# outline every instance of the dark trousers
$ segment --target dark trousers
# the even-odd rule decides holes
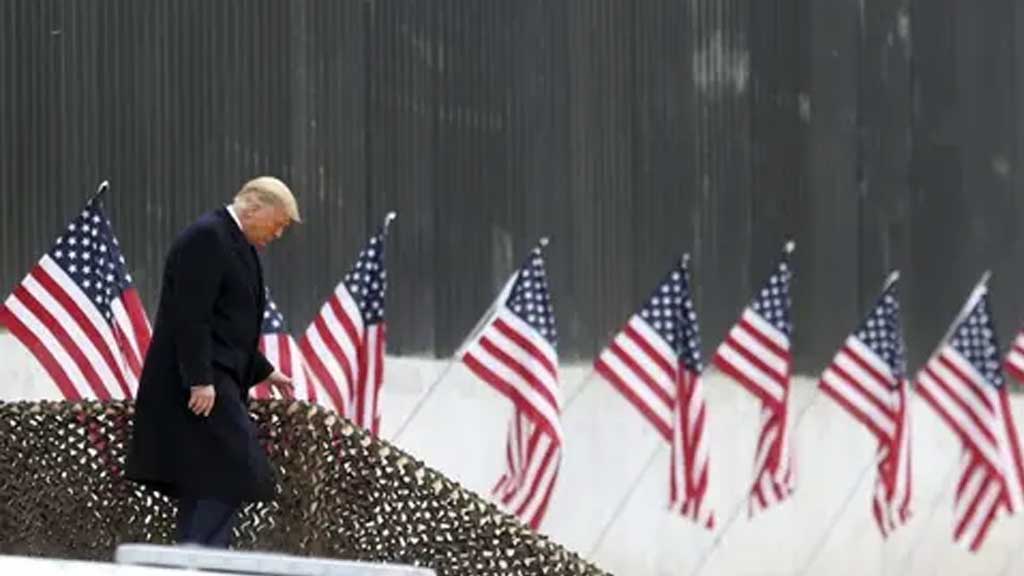
[[[177,530],[176,536],[178,544],[195,544],[207,547],[220,548],[228,548],[239,507],[239,503],[227,502],[215,499],[199,499],[187,497],[182,497],[178,503]]]

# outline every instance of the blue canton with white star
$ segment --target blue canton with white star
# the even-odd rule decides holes
[[[688,370],[699,374],[702,370],[702,362],[699,332],[697,318],[689,288],[688,271],[681,263],[663,279],[645,303],[639,314],[676,353]]]
[[[117,240],[99,202],[94,200],[89,202],[78,216],[70,222],[65,232],[59,236],[47,256],[58,264],[94,305],[108,323],[113,317],[111,305],[132,282]]]
[[[557,333],[555,321],[543,259],[540,248],[534,248],[528,260],[520,269],[515,282],[506,302],[507,307],[520,318],[543,336],[553,347],[557,347]]]
[[[897,384],[903,379],[906,373],[905,350],[902,334],[899,303],[895,283],[882,294],[871,313],[856,331],[855,337],[882,359],[889,368]]]
[[[286,332],[286,327],[283,315],[278,308],[275,302],[272,300],[269,288],[265,288],[265,306],[263,316],[261,331],[264,334],[276,334]]]
[[[955,329],[949,343],[958,352],[978,371],[989,384],[999,388],[1003,383],[1003,379],[997,341],[989,304],[988,295],[984,294],[968,314]]]
[[[368,246],[360,253],[354,267],[344,276],[344,282],[349,292],[355,300],[359,308],[365,325],[369,325],[382,322],[384,314],[384,300],[387,283],[387,276],[384,264],[384,233],[381,232],[370,238]]]
[[[777,329],[787,336],[791,335],[792,327],[790,316],[790,296],[789,287],[791,275],[790,265],[784,257],[779,263],[776,269],[754,300],[752,304],[752,309]]]

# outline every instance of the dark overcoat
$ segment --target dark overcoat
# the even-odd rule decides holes
[[[204,215],[177,237],[168,253],[163,274],[160,300],[152,338],[139,383],[132,436],[127,457],[126,474],[129,479],[151,486],[173,497],[215,498],[245,502],[271,499],[275,481],[265,453],[259,444],[246,406],[249,388],[267,378],[274,369],[258,349],[265,294],[259,257],[225,207]],[[209,417],[197,416],[187,409],[191,386],[214,384],[217,398]]]

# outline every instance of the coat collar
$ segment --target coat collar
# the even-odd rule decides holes
[[[255,266],[257,272],[260,272],[258,257],[254,246],[250,244],[226,207],[220,207],[215,213],[222,227],[227,230],[228,234],[232,240],[232,248],[245,265],[252,270]]]
[[[245,237],[240,226],[235,219],[229,212],[226,205],[214,211],[216,215],[226,229],[230,237],[243,248],[250,248],[251,245]]]
[[[232,219],[241,230],[242,228],[242,224],[234,208],[234,206],[229,204],[225,206],[225,210],[228,212]]]

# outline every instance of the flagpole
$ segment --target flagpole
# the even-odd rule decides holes
[[[855,484],[845,498],[843,504],[833,518],[829,525],[813,548],[805,564],[797,574],[802,575],[807,573],[827,543],[832,533],[838,525],[839,520],[844,516],[855,495],[872,468],[877,467],[878,460],[876,456],[861,472]],[[899,270],[894,270],[888,276],[883,286],[882,294],[889,290],[900,278]]]
[[[395,211],[391,211],[386,214],[384,223],[383,228],[384,233],[387,234],[390,226],[397,216],[397,214]]]
[[[936,348],[936,352],[942,348],[952,335],[957,326],[959,326],[977,303],[987,292],[987,284],[991,275],[990,271],[986,270],[979,281],[975,286],[953,321],[948,327],[946,332]]]
[[[708,561],[722,544],[725,535],[732,527],[738,519],[743,507],[744,503],[748,501],[751,491],[757,486],[758,480],[755,479],[743,496],[734,506],[728,518],[710,546],[706,548],[692,572],[690,576],[696,576],[702,572]],[[801,410],[797,415],[790,433],[794,435],[806,413],[814,406],[821,397],[821,393],[819,388],[815,387],[815,392],[811,399]]]
[[[896,574],[902,574],[906,573],[913,559],[915,553],[920,546],[926,539],[927,531],[938,510],[940,502],[946,499],[947,495],[947,488],[954,474],[958,468],[959,461],[957,459],[944,476],[942,484],[944,487],[935,497],[929,510],[928,516],[920,529],[920,534],[905,554],[902,560],[900,569]]]
[[[102,196],[110,188],[109,180],[105,179],[98,186],[96,190],[87,203],[92,203]]]
[[[518,273],[513,273],[509,277],[496,298],[492,301],[491,305],[480,318],[471,331],[459,346],[440,375],[434,380],[423,395],[419,399],[389,442],[396,444],[423,407],[428,399],[435,393],[440,384],[459,360],[470,343],[474,342],[483,329],[495,315],[500,304],[506,300],[513,287]],[[542,237],[539,241],[540,247],[546,247],[549,243],[548,237]],[[393,217],[391,212],[385,225],[387,225]]]
[[[626,493],[617,504],[612,516],[603,526],[598,536],[587,555],[588,560],[593,560],[594,554],[598,551],[613,527],[624,512],[632,498],[641,484],[643,479],[656,461],[661,452],[665,446],[664,442],[659,442],[648,458],[640,472],[635,478]]]
[[[884,284],[882,289],[881,294],[883,294],[892,287],[892,285],[899,280],[901,275],[899,270],[892,270],[888,276]]]
[[[707,561],[716,549],[720,546],[725,534],[732,526],[738,518],[744,502],[748,499],[749,494],[737,503],[725,524],[722,531],[718,534],[710,547],[705,551],[692,574],[695,576],[701,572]],[[794,421],[791,433],[795,434],[804,417],[811,407],[815,405],[821,397],[821,391],[819,387],[815,386],[814,396],[801,410]],[[888,276],[883,287],[882,294],[901,278],[899,270],[893,270]],[[787,243],[787,253],[793,248]],[[756,481],[751,489],[756,485]],[[865,470],[862,475],[866,474]]]
[[[588,556],[592,557],[600,547],[610,530],[624,512],[629,502],[649,469],[653,464],[663,445],[658,445],[650,455],[647,462],[627,492],[619,502],[611,518],[603,527]],[[713,545],[706,550],[693,574],[699,573],[702,569],[710,555],[720,544],[724,535],[735,522],[738,517],[744,501],[749,497],[749,493],[756,485],[756,480],[747,492],[747,496],[740,500],[731,513],[724,530],[719,532]],[[812,400],[805,405],[797,416],[793,428],[794,432],[804,416],[811,406],[815,404],[820,396],[820,391],[816,391]],[[791,239],[787,239],[783,249],[786,255],[791,255],[795,248],[795,242]],[[683,267],[686,268],[689,260],[689,254],[684,254],[683,259]]]
[[[645,464],[630,486],[623,498],[618,502],[611,518],[602,528],[588,555],[590,559],[599,549],[612,527],[625,510],[642,481],[665,445],[659,444],[652,452]],[[592,367],[590,372],[566,403],[562,413],[581,395],[583,391],[597,373],[596,369]],[[689,283],[688,272],[688,267],[691,255],[687,252],[681,256],[681,266],[687,277],[685,282]]]
[[[426,403],[433,395],[439,387],[440,383],[445,380],[449,373],[458,362],[466,345],[476,336],[480,329],[490,317],[494,307],[492,304],[492,308],[487,311],[470,334],[463,341],[449,360],[442,371],[428,387],[426,392],[419,399],[390,440],[390,442],[397,445],[399,440],[410,424],[418,415],[421,410]]]
[[[1024,547],[1019,547],[1015,552],[1011,552],[1003,569],[999,574],[999,576],[1009,576],[1013,573],[1013,569],[1024,557]]]
[[[429,386],[426,392],[420,398],[389,441],[391,443],[397,445],[400,439],[410,424],[416,417],[426,402],[434,393],[440,384],[447,376],[456,363],[458,357],[452,357],[439,375]]]
[[[831,535],[837,526],[839,521],[845,514],[863,482],[868,476],[868,472],[877,466],[877,458],[873,458],[871,462],[861,471],[856,482],[846,496],[841,507],[836,513],[823,533],[813,548],[807,560],[801,569],[797,572],[797,576],[801,576],[806,573],[811,568],[821,552],[825,547]]]
[[[991,272],[986,270],[976,285],[941,339],[929,359],[935,356],[952,336],[957,326],[959,326],[979,300],[987,291],[987,283],[991,276]],[[947,493],[944,489],[934,499],[927,518],[921,532],[921,536],[913,543],[903,558],[900,573],[904,572],[910,564],[917,549],[925,539],[926,529],[934,518],[940,502]],[[956,460],[944,477],[944,485],[948,483],[957,469]]]
[[[592,366],[591,368],[584,378],[580,382],[575,389],[570,397],[565,402],[560,413],[563,415],[567,412],[569,408],[582,394],[592,381],[597,372]]]

